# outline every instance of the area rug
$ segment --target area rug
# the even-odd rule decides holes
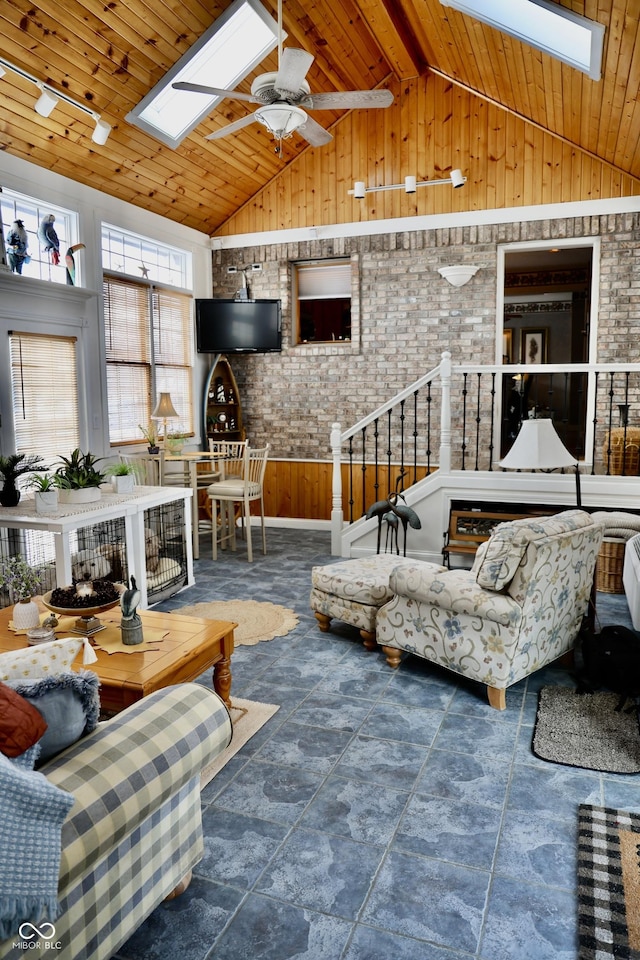
[[[233,726],[233,735],[232,740],[228,747],[211,762],[201,773],[201,789],[205,787],[226,764],[266,723],[279,709],[278,705],[255,702],[232,697],[231,717]]]
[[[610,808],[588,805],[579,805],[578,851],[578,914],[579,960],[640,960],[640,815]]]
[[[617,694],[608,692],[589,694],[577,694],[571,687],[547,686],[541,689],[532,746],[534,754],[540,758],[551,762],[604,772],[632,774],[640,771],[640,735],[637,712],[634,706],[631,713],[614,710],[620,699]]]
[[[268,602],[235,599],[226,601],[202,602],[176,609],[172,612],[196,617],[232,621],[239,625],[234,632],[235,645],[253,645],[261,641],[268,640],[288,634],[299,622],[294,610]]]

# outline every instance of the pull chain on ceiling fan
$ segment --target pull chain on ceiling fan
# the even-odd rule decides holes
[[[188,82],[176,82],[172,86],[176,89],[229,98],[260,105],[254,112],[208,135],[205,139],[216,140],[231,135],[256,121],[266,126],[276,142],[276,153],[282,158],[282,141],[290,138],[296,130],[311,146],[321,146],[332,141],[332,135],[307,114],[306,110],[325,110],[385,108],[391,105],[395,96],[389,90],[352,91],[312,94],[306,76],[314,60],[313,55],[299,48],[283,48],[282,0],[278,0],[278,72],[259,75],[253,82],[250,94]]]

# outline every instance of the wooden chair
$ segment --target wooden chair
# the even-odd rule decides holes
[[[246,529],[247,545],[247,556],[249,563],[253,560],[251,531],[250,502],[259,500],[261,521],[263,554],[266,554],[266,537],[263,496],[263,484],[270,445],[254,449],[245,443],[243,455],[240,461],[240,475],[236,477],[229,477],[211,484],[208,488],[212,517],[216,517],[219,503],[221,515],[221,522],[218,530],[218,524],[212,524],[212,558],[217,560],[217,547],[219,542],[224,550],[228,540],[232,550],[236,550],[236,526],[235,509],[236,503],[240,508],[242,521]],[[228,461],[224,461],[225,469]]]

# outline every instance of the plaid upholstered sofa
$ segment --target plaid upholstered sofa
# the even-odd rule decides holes
[[[200,788],[200,773],[231,740],[231,721],[225,704],[213,691],[198,683],[175,685],[153,693],[106,722],[40,768],[48,782],[72,794],[75,800],[62,827],[62,849],[58,895],[62,913],[54,920],[55,936],[51,940],[25,929],[25,939],[16,935],[0,945],[0,958],[56,956],[59,960],[108,960],[157,906],[177,889],[203,855]]]
[[[499,523],[489,540],[480,546],[471,570],[451,570],[418,561],[394,568],[388,583],[394,597],[377,612],[376,637],[392,667],[398,667],[404,650],[487,686],[490,706],[506,709],[506,689],[572,649],[588,606],[604,526],[582,510],[572,510],[548,517]]]

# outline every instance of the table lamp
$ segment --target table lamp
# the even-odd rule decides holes
[[[497,465],[505,469],[518,470],[531,470],[538,469],[547,470],[564,467],[571,467],[575,468],[577,507],[581,508],[581,497],[579,463],[563,444],[550,419],[529,419],[522,422],[519,432],[510,450]]]
[[[154,410],[151,415],[151,419],[163,421],[163,443],[166,443],[167,429],[167,419],[178,419],[179,415],[173,405],[169,392],[160,392],[158,401]]]

